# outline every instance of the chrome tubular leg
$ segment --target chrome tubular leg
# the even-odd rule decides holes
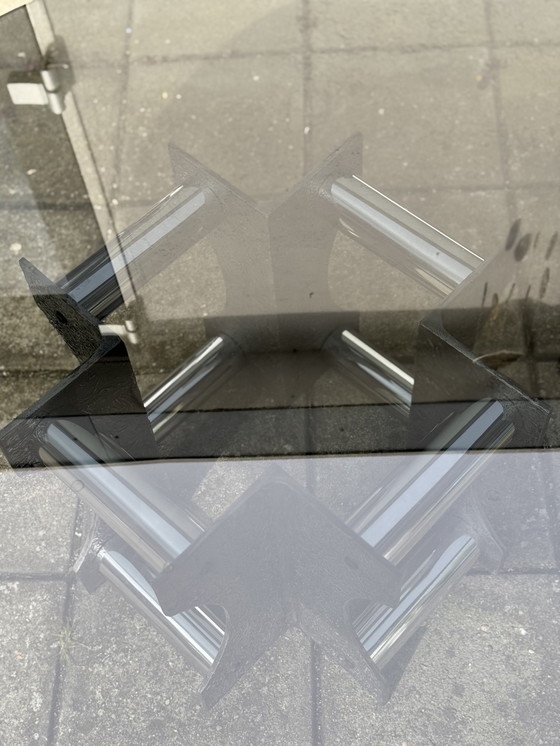
[[[198,608],[170,617],[164,615],[148,580],[126,556],[117,550],[104,547],[98,553],[98,567],[101,574],[122,592],[126,599],[174,645],[178,651],[188,659],[194,667],[202,673],[206,673],[218,654],[224,633],[219,620],[207,609]]]
[[[379,395],[389,403],[396,405],[403,414],[408,415],[411,407],[414,379],[396,363],[383,355],[369,345],[356,334],[349,330],[341,330],[332,333],[325,342],[323,348],[361,384],[370,389],[374,388]]]
[[[406,274],[412,277],[439,296],[446,296],[470,275],[482,262],[481,258],[401,207],[356,177],[340,178],[331,183],[323,192],[325,199],[336,207],[341,230]]]

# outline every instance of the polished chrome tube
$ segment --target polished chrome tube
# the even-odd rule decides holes
[[[495,402],[479,402],[456,419],[433,445],[438,448],[448,447],[444,453],[419,454],[411,457],[411,465],[388,478],[349,522],[351,527],[395,565],[403,561],[409,552],[419,547],[426,534],[442,516],[458,493],[465,487],[487,458],[486,452],[465,453],[471,447],[495,448],[506,442],[513,428],[504,423],[502,406]],[[65,422],[64,426],[53,424],[47,430],[48,452],[57,454],[59,463],[77,463],[88,467],[77,470],[60,470],[60,475],[147,563],[157,573],[190,545],[190,540],[145,501],[145,493],[133,488],[109,466],[99,466],[98,456],[89,452],[80,428]],[[441,570],[450,555],[446,552],[422,577],[410,581],[398,607],[390,613],[379,606],[370,607],[368,620],[361,624],[362,636],[368,637],[373,657],[384,661],[392,652],[390,640],[404,640],[413,626],[412,620],[427,612],[437,588],[445,589],[467,564],[458,561],[462,555],[458,550],[456,559],[449,559],[449,572]],[[152,500],[156,504],[165,496],[158,495]],[[81,443],[76,442],[76,434],[81,434]],[[47,464],[49,454],[42,454]],[[474,556],[470,547],[467,556]],[[216,635],[221,627],[218,621]]]
[[[503,422],[503,409],[497,402],[479,402],[455,419],[434,443],[434,447],[448,449],[442,453],[414,455],[410,466],[389,477],[348,523],[351,527],[395,565],[403,562],[409,553],[422,547],[423,539],[486,460],[488,453],[465,453],[473,447],[495,448],[506,442],[514,429]],[[48,426],[42,456],[46,463],[72,463],[81,465],[79,469],[60,469],[60,476],[136,551],[156,574],[187,548],[192,541],[165,517],[165,496],[157,493],[146,499],[151,490],[136,488],[112,467],[100,465],[99,453],[88,447],[88,436],[94,441],[101,442],[73,423],[55,423]],[[381,666],[397,651],[440,597],[475,562],[478,551],[474,540],[463,537],[463,543],[455,541],[432,562],[433,553],[409,578],[399,604],[394,610],[372,604],[356,621],[355,626],[373,661]],[[224,633],[222,620],[212,619],[213,646],[206,639],[209,614],[205,609],[178,615],[171,622],[161,611],[146,580],[142,581],[132,564],[118,558],[119,572],[111,562],[113,582],[190,657],[199,660],[201,654],[211,660]],[[194,539],[205,527],[193,522],[191,533]]]
[[[60,420],[47,428],[41,453],[44,463],[55,466],[63,464],[79,467],[66,473],[64,469],[59,470],[60,477],[89,504],[109,526],[128,543],[152,567],[161,569],[171,560],[175,558],[205,530],[200,521],[169,498],[158,486],[151,485],[145,474],[150,465],[122,466],[131,459],[104,436],[97,437],[72,422]],[[240,349],[229,337],[222,335],[211,340],[176,370],[146,398],[145,405],[150,423],[155,433],[160,435],[162,429],[171,427],[177,410],[189,397],[205,395],[237,363],[241,355]]]
[[[453,539],[441,553],[434,552],[406,581],[399,604],[394,608],[371,604],[354,623],[355,630],[368,655],[375,664],[383,667],[419,627],[440,599],[449,592],[478,559],[479,551],[476,541],[468,535],[462,535]],[[150,622],[202,673],[206,673],[217,656],[224,637],[223,622],[205,608],[198,607],[171,617],[164,615],[147,578],[119,551],[104,547],[97,553],[99,572],[123,593],[124,597]]]
[[[224,636],[223,630],[214,616],[208,610],[197,607],[187,612],[168,617],[164,614],[148,581],[136,567],[120,552],[104,547],[97,554],[99,572],[123,593],[124,597],[150,622],[202,673],[206,673],[212,664],[218,653]]]
[[[513,425],[503,419],[503,406],[498,402],[485,400],[474,404],[453,419],[430,446],[435,451],[406,456],[407,464],[387,478],[349,520],[349,524],[359,535],[393,564],[398,564],[435,524],[484,465],[494,450],[506,444],[513,434]]]
[[[472,406],[455,418],[432,444],[437,453],[411,455],[409,465],[390,476],[353,517],[348,524],[391,562],[405,566],[415,553],[429,551],[428,555],[409,575],[398,605],[392,609],[373,604],[356,621],[354,625],[373,662],[383,666],[408,638],[442,595],[472,566],[478,555],[477,543],[471,537],[461,536],[438,553],[425,544],[425,537],[488,458],[488,452],[468,452],[475,448],[494,449],[505,443],[513,432],[512,426],[504,422],[502,406],[498,402],[484,401]],[[103,461],[119,455],[113,444],[105,442],[70,421],[48,425],[41,454],[46,464],[76,464],[78,469],[60,469],[59,474],[131,548],[137,552],[154,574],[159,572],[185,550],[204,529],[201,524],[180,510],[184,520],[170,519],[178,509],[161,490],[153,489],[141,475],[127,480],[126,466],[103,465]],[[213,661],[224,635],[223,621],[202,607],[170,618],[163,614],[147,580],[123,554],[108,552],[100,555],[101,571],[201,670]],[[177,390],[171,382],[151,402],[163,401]]]
[[[98,516],[139,554],[150,567],[159,572],[186,550],[205,528],[200,522],[186,511],[181,510],[155,485],[151,485],[145,475],[139,487],[129,480],[121,467],[106,465],[116,455],[119,461],[124,460],[115,447],[102,441],[74,423],[61,421],[48,425],[39,454],[46,465],[72,467],[58,469],[58,475],[69,487],[95,511]],[[170,514],[176,521],[171,523]]]
[[[469,276],[483,261],[480,257],[437,230],[368,185],[356,176],[338,178],[322,191],[326,199],[337,208],[341,230],[378,255],[440,296],[447,295]]]
[[[161,200],[145,215],[116,237],[108,246],[104,246],[58,282],[59,287],[98,319],[104,318],[123,302],[123,292],[132,294],[198,241],[218,223],[220,215],[220,204],[211,189],[201,189],[181,185]]]
[[[403,413],[408,414],[411,408],[414,379],[396,363],[384,356],[361,339],[354,333],[348,330],[341,330],[331,333],[322,348],[333,356],[336,361],[346,369],[362,384],[369,388],[373,387],[380,396],[391,404],[396,404]]]
[[[146,573],[152,578],[184,551],[206,529],[200,520],[178,506],[152,484],[144,472],[151,465],[109,464],[103,462],[101,455],[107,460],[123,458],[114,445],[98,438],[74,423],[65,421],[48,425],[40,453],[45,464],[53,466],[64,464],[65,468],[58,469],[58,476],[147,564]],[[169,618],[164,614],[146,577],[123,553],[105,546],[97,554],[99,572],[121,591],[126,598],[201,672],[207,672],[217,654],[224,636],[223,623],[208,609],[198,607]]]
[[[383,667],[411,636],[426,618],[437,602],[453,588],[478,559],[479,549],[476,541],[470,536],[465,534],[454,538],[444,550],[436,554],[427,568],[423,566],[409,577],[404,586],[399,604],[394,608],[372,605],[364,612],[354,625],[357,633],[368,655],[376,665]]]
[[[355,630],[368,655],[375,664],[383,667],[419,627],[440,599],[449,592],[477,560],[479,553],[477,542],[466,534],[452,540],[444,550],[421,565],[406,581],[398,607],[392,608],[371,604],[354,623]],[[202,673],[206,673],[217,656],[224,637],[223,621],[207,609],[198,607],[171,617],[164,614],[146,577],[120,552],[103,547],[98,554],[99,569],[102,575],[121,591],[126,599],[150,622]]]
[[[225,335],[221,335],[212,339],[181,365],[145,399],[144,404],[154,433],[160,435],[170,424],[173,417],[187,398],[208,394],[213,386],[217,385],[225,374],[229,373],[234,365],[238,364],[242,356],[241,350],[233,340]],[[203,390],[193,390],[204,380]]]

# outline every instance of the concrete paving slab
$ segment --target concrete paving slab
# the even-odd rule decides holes
[[[153,278],[140,292],[145,312],[149,318],[156,320],[171,319],[183,320],[192,319],[201,319],[222,314],[225,305],[226,293],[223,275],[209,235],[201,240]],[[114,207],[118,230],[122,231],[141,218],[152,205],[139,207]]]
[[[0,22],[0,27],[2,35],[2,43],[0,53],[0,68],[11,69],[25,69],[28,64],[39,59],[40,55],[29,21],[26,8],[19,8],[2,16]]]
[[[0,742],[4,744],[22,744],[47,743],[56,657],[61,643],[62,609],[66,585],[57,582],[1,581],[0,586],[0,625],[2,632],[0,639],[0,656],[3,664],[0,670]]]
[[[377,52],[314,54],[310,85],[312,118],[309,124],[313,159],[316,163],[355,131],[363,131],[365,143],[364,174],[380,191],[387,193],[396,188],[456,186],[482,187],[501,184],[502,180],[493,95],[490,86],[481,87],[476,80],[488,64],[488,51],[482,47],[444,51],[424,51],[410,54]]]
[[[558,30],[560,23],[560,8],[557,3],[552,3],[547,0],[532,0],[528,2],[524,0],[492,0],[489,4],[489,15],[494,39],[497,43],[506,45],[524,43],[528,43],[541,45],[558,42]]]
[[[305,488],[307,484],[307,467],[304,459],[287,459],[279,458],[272,460],[222,460],[208,465],[208,471],[201,481],[193,496],[193,503],[199,508],[204,511],[211,520],[215,520],[253,485],[255,481],[272,469],[280,469],[297,481]]]
[[[18,261],[24,257],[33,263],[54,282],[98,248],[99,235],[97,225],[89,207],[75,210],[54,210],[18,209],[0,210],[0,222],[3,227],[3,237],[4,249],[0,256],[0,296],[15,295],[25,296],[29,291]]]
[[[552,414],[548,429],[547,436],[548,443],[551,448],[560,448],[560,396],[558,395],[559,385],[559,375],[557,370],[555,370],[552,375],[554,378],[554,394],[552,394],[552,398],[547,398],[546,400],[552,411]]]
[[[505,194],[502,189],[490,190],[475,190],[431,189],[425,192],[421,191],[413,193],[395,191],[390,197],[449,237],[488,261],[503,249],[510,227],[510,218]]]
[[[560,185],[550,184],[539,186],[518,187],[514,191],[514,196],[516,208],[516,214],[522,221],[522,231],[529,232],[535,237],[539,234],[537,246],[541,245],[541,249],[546,256],[550,244],[550,240],[555,232],[560,232],[560,220],[558,216],[558,205],[560,201]],[[560,246],[556,243],[551,249],[548,258],[555,258],[560,251]]]
[[[382,311],[414,311],[423,315],[440,303],[438,298],[411,278],[350,238],[338,233],[334,244],[329,266],[329,283],[333,299],[341,308],[374,316]],[[416,333],[416,324],[409,333],[413,338]],[[385,340],[392,346],[392,339]]]
[[[557,396],[552,403],[554,414],[554,426],[550,431],[556,434],[555,443],[551,436],[551,446],[556,447],[554,452],[552,458],[545,460],[547,470],[543,469],[543,480],[548,489],[549,509],[551,524],[551,532],[555,547],[555,553],[557,561],[557,568],[560,569],[560,491],[558,487],[558,480],[560,476],[560,452],[558,451],[560,439],[558,435],[560,428],[560,401]]]
[[[132,27],[131,59],[137,59],[149,56],[162,56],[166,58],[188,55],[228,55],[234,53],[254,54],[260,52],[295,51],[299,49],[301,38],[298,20],[301,12],[300,3],[289,0],[264,0],[256,4],[250,0],[240,0],[233,5],[225,0],[216,0],[210,4],[192,3],[176,3],[171,0],[164,0],[156,5],[147,0],[135,0]]]
[[[558,216],[558,206],[560,202],[560,189],[555,186],[520,189],[514,190],[518,213],[522,220],[522,233],[531,233],[533,238],[528,252],[523,260],[528,266],[528,275],[531,288],[531,297],[534,302],[532,329],[535,353],[553,358],[559,354],[558,326],[560,319],[560,220]]]
[[[314,452],[329,454],[364,454],[369,455],[374,453],[406,449],[406,421],[398,415],[394,408],[383,403],[374,403],[369,406],[347,404],[342,406],[320,407],[310,411],[310,439]],[[336,483],[336,477],[332,480]]]
[[[493,456],[488,467],[475,484],[473,491],[491,526],[504,547],[505,553],[502,571],[521,571],[551,569],[556,566],[553,538],[550,529],[550,515],[548,509],[551,489],[543,469],[543,452],[529,452],[519,453],[504,451]]]
[[[14,471],[3,467],[0,471],[0,489],[3,527],[0,537],[0,573],[49,575],[66,572],[69,566],[76,514],[76,496],[51,474]]]
[[[410,311],[426,313],[439,305],[441,300],[399,270],[393,267],[351,239],[339,234],[336,239],[331,257],[329,281],[334,300],[343,308],[373,314],[382,311]],[[411,193],[392,189],[387,196],[466,247],[486,259],[490,259],[503,247],[509,228],[508,214],[503,191],[472,192],[457,190],[434,190]],[[409,319],[413,325],[407,332],[407,338],[413,341],[416,331],[416,315],[409,315]],[[391,333],[382,343],[389,350],[395,345],[395,334]],[[363,178],[375,187],[376,183],[366,171]],[[371,318],[371,326],[376,323]]]
[[[6,95],[7,74],[3,70],[0,74],[0,110],[3,114],[0,118],[0,196],[4,202],[14,198],[19,199],[24,198],[33,202],[33,195],[30,184],[30,178],[26,173],[20,157],[15,149],[11,147],[12,133],[8,120],[8,115],[14,117],[15,113],[12,110],[12,105]]]
[[[130,70],[126,127],[120,168],[121,176],[117,196],[118,201],[155,201],[168,192],[173,185],[167,149],[170,141],[184,149],[242,190],[252,194],[277,193],[289,188],[300,179],[302,171],[301,140],[303,135],[302,92],[300,63],[297,56],[286,56],[223,60],[186,61],[162,64],[133,64]]]
[[[129,24],[132,0],[120,0],[116,3],[106,0],[100,0],[92,4],[86,0],[47,0],[47,6],[50,18],[56,34],[62,37],[67,48],[71,64],[82,67],[84,63],[94,65],[122,62],[129,41],[131,30]],[[83,31],[76,33],[76,25],[83,27]]]
[[[408,366],[408,372],[413,375],[414,371],[410,364],[415,353],[418,325],[426,313],[427,309],[432,307],[430,301],[425,300],[426,307],[420,310],[390,311],[385,311],[370,313],[365,313],[361,316],[359,328],[360,334],[370,345],[392,359],[406,361]],[[400,287],[404,287],[404,282],[399,278]]]
[[[317,459],[310,465],[312,476],[312,490],[318,499],[341,520],[347,521],[356,509],[362,506],[386,477],[392,474],[397,465],[394,456],[381,453],[371,455],[341,456]],[[399,433],[394,423],[394,418],[386,415],[385,419],[390,421],[396,431],[393,438],[397,448],[402,438],[402,433]]]
[[[126,75],[125,68],[117,63],[109,68],[105,66],[91,66],[83,64],[74,65],[75,82],[72,89],[76,99],[78,108],[87,133],[88,142],[106,195],[90,195],[94,201],[101,203],[103,196],[110,202],[117,178],[116,167],[118,145],[120,134],[120,119]]]
[[[501,91],[501,106],[507,129],[508,161],[512,184],[525,185],[536,182],[558,182],[558,153],[560,149],[560,136],[556,124],[560,115],[560,103],[556,94],[557,90],[556,82],[560,76],[560,48],[543,46],[538,48],[523,47],[497,50],[496,54],[499,65],[499,83]]]
[[[114,221],[117,232],[122,232],[134,222],[142,218],[150,209],[154,205],[153,201],[148,201],[146,202],[127,206],[117,205],[113,206],[112,211]],[[165,196],[163,193],[161,197]]]
[[[539,363],[537,370],[538,372],[539,390],[540,394],[547,402],[551,408],[552,412],[547,434],[548,439],[548,443],[552,448],[556,448],[560,447],[560,368],[556,362]]]
[[[467,13],[462,4],[456,0],[441,5],[437,0],[391,0],[382,4],[353,0],[341,4],[333,0],[310,0],[310,24],[312,45],[314,49],[331,48],[353,49],[358,48],[378,48],[471,45],[483,44],[488,38],[488,34],[483,1],[479,0],[470,4]]]
[[[35,304],[19,265],[19,261],[23,256],[33,262],[42,272],[55,281],[98,248],[100,239],[98,229],[90,206],[85,205],[74,209],[37,209],[33,207],[1,210],[0,215],[5,245],[0,257],[0,305],[2,309],[3,323],[0,330],[1,354],[0,365],[6,370],[45,369],[69,370],[76,366],[76,360]]]
[[[2,388],[2,405],[0,413],[0,427],[4,427],[9,422],[28,407],[60,380],[62,374],[60,370],[13,371],[8,369],[3,365],[0,371],[0,384]]]
[[[4,70],[0,73],[0,198],[3,202],[15,200],[32,204],[38,201],[54,204],[75,205],[87,203],[87,195],[61,118],[43,106],[16,106],[10,101],[6,85],[8,72]]]
[[[468,577],[429,619],[426,632],[391,700],[381,709],[343,672],[328,662],[324,663],[321,677],[322,705],[322,738],[325,745],[365,746],[373,742],[394,746],[447,746],[451,743],[461,746],[485,746],[492,744],[555,746],[560,725],[557,703],[560,692],[559,663],[559,620],[560,584],[557,576],[524,575],[513,577]]]
[[[356,406],[370,404],[382,404],[378,394],[369,390],[358,384],[348,377],[345,371],[339,370],[334,365],[326,370],[317,380],[314,384],[311,397],[312,405],[316,407],[327,406]]]
[[[0,300],[0,305],[3,321],[0,331],[1,364],[7,370],[24,370],[39,371],[46,370],[67,371],[76,367],[77,361],[41,311],[37,307],[31,295],[10,297]]]
[[[72,634],[75,644],[72,658],[65,667],[59,731],[55,743],[59,745],[77,746],[99,742],[122,746],[143,743],[173,744],[198,743],[216,746],[270,744],[306,746],[311,743],[309,665],[309,642],[297,631],[290,632],[278,642],[216,707],[208,712],[199,705],[196,692],[202,681],[201,676],[190,669],[181,657],[108,586],[104,586],[91,597],[80,591]]]
[[[503,572],[555,569],[556,563],[547,501],[554,498],[538,454],[506,452],[494,454],[487,466],[476,478],[472,486],[463,491],[463,499],[476,500],[504,550]],[[313,491],[328,507],[345,520],[386,482],[400,473],[415,456],[398,453],[321,459],[313,464],[315,475]],[[383,420],[380,412],[378,429],[387,451],[393,441],[395,451],[406,449],[406,434],[404,423],[399,429],[397,417],[387,412]]]

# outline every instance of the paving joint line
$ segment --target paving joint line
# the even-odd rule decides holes
[[[491,89],[493,97],[500,163],[504,185],[504,192],[510,225],[517,218],[516,201],[511,184],[511,172],[509,160],[508,131],[505,118],[503,114],[499,61],[495,53],[496,49],[493,25],[491,17],[490,0],[484,0],[484,10],[489,40],[488,46],[490,75],[491,75]]]
[[[119,231],[117,231],[117,223],[111,207],[119,205],[119,191],[122,177],[121,168],[123,158],[126,128],[129,106],[129,91],[131,60],[131,36],[127,34],[123,54],[123,68],[122,82],[120,90],[121,100],[120,98],[117,133],[115,143],[115,152],[111,186],[108,196],[111,198],[108,206],[111,213],[112,225],[115,229],[115,237],[120,246]],[[134,0],[129,0],[127,20],[127,28],[134,28]],[[127,277],[132,289],[132,299],[137,299],[136,284],[129,270],[127,270]],[[126,307],[129,302],[125,302]]]
[[[301,53],[295,45],[292,49],[264,50],[254,52],[234,50],[228,52],[157,55],[146,55],[129,59],[131,65],[161,65],[185,62],[225,61],[241,59],[275,58],[285,56],[293,56]],[[310,54],[359,54],[364,53],[411,54],[417,54],[425,52],[447,52],[486,48],[488,41],[475,42],[462,44],[439,45],[435,44],[397,46],[393,47],[369,45],[363,45],[349,48],[333,47],[309,47]],[[494,50],[521,49],[525,48],[539,50],[543,48],[555,49],[560,48],[560,43],[551,42],[537,43],[529,40],[511,43],[494,43]],[[80,60],[78,64],[93,69],[101,70],[107,68],[114,68],[114,63],[93,60]]]
[[[560,569],[556,568],[514,568],[512,569],[505,569],[494,572],[482,569],[474,569],[468,572],[467,576],[489,577],[518,576],[560,576]]]
[[[491,192],[506,191],[503,184],[475,184],[432,184],[407,186],[399,185],[380,185],[389,195],[397,192],[419,194],[443,192]],[[118,209],[133,208],[143,208],[148,209],[152,207],[156,198],[152,199],[132,199],[120,198]],[[512,187],[518,190],[547,189],[560,188],[560,180],[556,182],[539,182],[512,184]],[[256,200],[272,200],[278,197],[279,193],[250,195]],[[309,134],[305,139],[309,143]],[[0,200],[0,210],[3,204]]]
[[[312,87],[312,69],[311,30],[311,13],[309,0],[301,0],[301,13],[300,22],[302,57],[302,80],[303,114],[302,150],[303,156],[303,175],[308,172],[311,168],[313,160],[313,130]]]
[[[504,190],[504,184],[489,184],[485,185],[479,184],[460,184],[456,185],[450,184],[438,184],[414,185],[408,186],[387,184],[389,185],[381,185],[381,190],[389,196],[392,193],[403,193],[420,194],[444,192],[463,192],[468,193],[473,192],[490,191],[495,192]]]
[[[320,646],[311,640],[310,657],[310,674],[311,696],[311,739],[314,746],[324,746],[323,731],[323,712],[321,692],[321,671],[322,663]]]
[[[83,537],[84,512],[81,503],[77,501],[73,526],[72,539],[68,554],[69,569],[66,575],[66,590],[62,615],[61,628],[71,630],[74,622],[76,597],[75,590],[77,580],[75,575],[72,571],[72,567],[80,547]],[[46,740],[47,746],[55,746],[58,740],[63,694],[63,689],[65,669],[62,646],[59,645],[55,663],[49,719]]]
[[[75,366],[71,368],[44,368],[44,367],[36,369],[24,368],[1,368],[0,375],[3,377],[17,376],[22,377],[22,376],[31,377],[41,377],[45,375],[51,376],[53,377],[57,375],[66,375],[74,369]]]
[[[464,51],[488,47],[488,40],[459,44],[440,45],[430,44],[393,46],[361,45],[353,47],[337,47],[321,46],[313,47],[310,41],[310,35],[308,35],[308,50],[311,55],[344,54],[348,55],[366,53],[409,54],[417,54],[425,52],[441,52]],[[233,50],[228,52],[158,55],[146,55],[130,59],[131,64],[150,65],[171,64],[179,62],[216,61],[225,61],[235,59],[247,59],[272,58],[299,54],[299,50],[295,46],[291,49],[265,50],[253,52],[248,52]],[[538,45],[529,41],[512,44],[495,44],[495,49],[530,48],[550,47],[555,48],[560,47],[560,43],[553,43]],[[100,68],[110,67],[109,63],[89,64],[87,66]],[[309,14],[305,14],[301,17],[304,22],[309,20]],[[302,0],[303,4],[308,5],[307,0]]]
[[[559,508],[552,492],[555,486],[555,475],[549,460],[545,458],[543,468],[544,473],[540,475],[544,483],[544,501],[549,523],[548,526],[553,555],[556,563],[557,573],[560,573],[560,519]]]
[[[91,209],[91,204],[90,200],[71,203],[51,202],[47,200],[30,202],[24,201],[19,202],[0,198],[0,210],[7,211],[30,211],[34,210],[43,212],[47,211],[58,212],[85,212]]]
[[[367,53],[384,53],[390,55],[400,55],[407,54],[412,55],[427,52],[441,52],[464,51],[486,48],[488,45],[488,41],[481,41],[476,43],[444,45],[407,45],[392,47],[369,45],[356,46],[351,48],[331,47],[315,47],[311,50],[313,54],[326,55],[334,54],[349,55]]]
[[[56,657],[54,672],[49,718],[47,731],[46,742],[49,746],[55,746],[57,739],[59,727],[62,701],[62,692],[64,673],[63,653],[60,645]],[[75,579],[70,577],[67,582],[61,625],[62,628],[71,628],[73,623],[75,598],[74,593]]]
[[[439,52],[466,51],[488,47],[488,40],[478,42],[459,44],[440,45],[434,44],[391,46],[363,45],[352,47],[311,47],[312,54],[353,54],[370,53],[405,54],[417,54],[425,52]],[[535,49],[548,48],[555,49],[560,47],[560,42],[537,43],[527,40],[526,42],[504,43],[493,43],[493,48],[497,50],[520,49]]]
[[[0,572],[0,583],[41,582],[49,583],[56,582],[66,582],[67,578],[67,572],[53,573],[41,573],[7,572]]]
[[[390,189],[394,191],[417,193],[436,193],[441,191],[454,192],[482,192],[487,191],[492,192],[501,191],[505,191],[509,188],[515,190],[549,189],[560,188],[560,180],[558,181],[546,181],[524,182],[516,183],[513,180],[508,187],[502,183],[496,184],[479,184],[475,183],[471,184],[443,184],[445,183],[407,186],[389,184],[383,188],[387,191]]]
[[[130,64],[135,65],[149,66],[171,64],[182,62],[228,61],[240,59],[251,59],[253,60],[266,58],[291,57],[301,54],[301,48],[295,47],[292,49],[249,52],[238,51],[192,54],[186,53],[174,55],[146,55],[130,59]]]
[[[115,158],[110,189],[107,196],[110,198],[110,207],[117,198],[121,174],[121,161],[123,152],[125,127],[128,109],[128,93],[130,73],[130,48],[131,44],[130,39],[130,35],[127,34],[123,54],[122,71],[123,69],[122,81],[120,89],[120,96],[118,122],[117,133],[115,144]],[[133,23],[133,0],[129,0],[127,21],[126,22],[128,28],[131,28]]]
[[[309,684],[310,690],[310,715],[311,741],[314,746],[323,746],[322,729],[321,686],[320,674],[321,658],[319,645],[314,640],[310,640],[309,674],[310,678]],[[315,387],[313,384],[306,392],[305,409],[304,408],[305,446],[307,451],[312,453],[314,445],[314,433],[311,423],[309,410],[313,407]],[[317,495],[317,468],[314,459],[305,459],[305,486],[308,492],[313,495]],[[303,0],[302,4],[307,6],[307,0]]]

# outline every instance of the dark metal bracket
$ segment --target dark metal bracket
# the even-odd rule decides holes
[[[79,304],[66,292],[48,278],[27,259],[21,258],[20,265],[31,292],[37,305],[79,361],[83,362],[96,352],[102,343],[103,337],[99,329],[99,321],[83,305]]]
[[[206,185],[218,199],[227,218],[221,221],[212,232],[211,239],[226,282],[226,303],[223,316],[205,320],[208,335],[227,333],[246,349],[319,349],[330,332],[338,326],[357,326],[358,314],[340,309],[333,301],[328,282],[329,260],[338,225],[320,192],[322,185],[335,178],[361,173],[362,151],[362,136],[357,134],[347,140],[342,146],[286,194],[270,202],[260,202],[243,193],[179,148],[171,146],[170,155],[176,181],[189,185]],[[238,251],[232,251],[232,246],[240,247]]]
[[[122,452],[129,455],[130,460],[158,458],[159,452],[124,344],[117,336],[102,337],[99,347],[90,357],[2,430],[0,437],[1,446],[13,468],[43,467],[44,463],[39,453],[45,431],[51,422],[62,419],[72,420],[96,435],[103,435],[114,441]]]
[[[353,602],[373,600],[392,607],[399,599],[401,583],[398,571],[350,529],[338,520],[293,480],[278,469],[258,480],[227,512],[158,577],[153,585],[165,614],[173,615],[197,606],[221,605],[227,612],[226,637],[219,655],[201,692],[204,703],[210,707],[223,696],[289,626],[296,624],[369,691],[383,700],[389,695],[387,683],[378,668],[372,664],[352,629],[350,608]]]

